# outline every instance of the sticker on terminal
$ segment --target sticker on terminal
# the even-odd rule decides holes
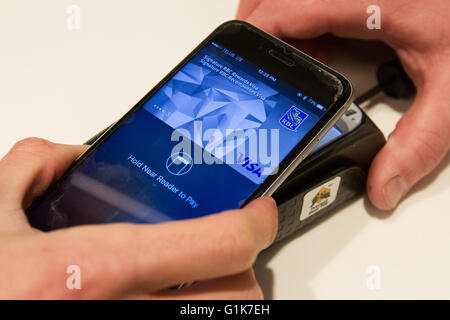
[[[302,209],[300,217],[300,222],[308,218],[334,202],[336,198],[339,188],[341,177],[337,176],[331,180],[317,187],[310,191],[304,196],[303,201]]]

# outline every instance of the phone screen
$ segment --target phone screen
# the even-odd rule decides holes
[[[197,217],[229,209],[239,208],[268,176],[276,171],[278,165],[325,113],[327,106],[323,106],[301,92],[301,88],[296,88],[264,70],[263,66],[256,65],[216,42],[211,41],[207,44],[102,143],[49,190],[28,212],[31,224],[39,229],[48,230],[82,224],[120,222],[153,223]]]

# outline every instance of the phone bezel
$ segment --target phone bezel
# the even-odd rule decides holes
[[[61,181],[65,179],[107,139],[138,110],[159,90],[187,63],[203,48],[212,41],[227,44],[229,48],[253,63],[260,61],[261,67],[271,71],[281,79],[292,84],[292,79],[281,76],[287,72],[284,67],[277,71],[280,66],[276,66],[274,60],[270,60],[267,54],[252,52],[251,45],[256,38],[263,40],[266,46],[269,42],[274,50],[287,50],[282,53],[289,52],[289,56],[297,59],[301,59],[305,62],[301,69],[303,75],[321,70],[332,75],[338,79],[342,85],[342,92],[337,98],[335,93],[330,93],[334,100],[331,106],[327,104],[327,98],[324,91],[321,96],[310,95],[323,105],[328,105],[328,109],[322,117],[315,125],[280,163],[278,173],[267,177],[266,179],[241,206],[262,195],[271,195],[285,179],[312,150],[322,136],[329,130],[336,120],[340,118],[350,102],[352,94],[352,88],[350,82],[340,74],[280,40],[243,21],[233,20],[223,23],[208,36],[135,105],[120,119],[106,130],[69,168],[47,191],[44,195],[38,198],[27,211],[31,210]],[[308,92],[304,82],[292,86]],[[314,70],[308,70],[309,66],[314,66]],[[238,37],[242,41],[235,41]]]

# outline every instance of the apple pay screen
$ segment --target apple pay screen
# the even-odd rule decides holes
[[[57,183],[46,196],[29,213],[30,223],[47,230],[73,225],[92,223],[123,222],[152,223],[197,217],[208,214],[240,207],[304,136],[326,111],[325,107],[263,69],[217,43],[210,42],[152,96],[123,124],[64,179]]]

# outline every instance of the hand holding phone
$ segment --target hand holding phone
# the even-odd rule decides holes
[[[0,162],[0,262],[0,299],[205,299],[262,299],[262,293],[254,277],[251,266],[258,252],[267,246],[274,240],[277,224],[276,206],[271,198],[258,199],[242,209],[174,223],[144,225],[126,223],[75,227],[44,233],[30,227],[25,215],[24,208],[58,179],[74,160],[84,151],[87,147],[56,144],[40,139],[33,138],[20,141]],[[195,281],[199,281],[191,287],[179,291],[165,289],[177,284]]]
[[[282,42],[243,22],[233,21],[219,27],[134,107],[79,157],[82,147],[58,145],[39,139],[30,139],[17,144],[0,162],[0,211],[3,215],[0,233],[2,255],[10,257],[7,264],[0,264],[0,274],[8,274],[8,281],[0,281],[0,286],[13,282],[15,287],[0,287],[0,293],[8,298],[189,298],[242,299],[262,297],[251,268],[257,253],[271,244],[277,231],[277,210],[273,199],[260,196],[271,195],[341,116],[350,102],[351,86],[345,78]],[[177,284],[201,280],[195,286],[174,292],[165,289]],[[71,278],[70,270],[79,270],[81,283]],[[258,138],[275,137],[275,143]]]

